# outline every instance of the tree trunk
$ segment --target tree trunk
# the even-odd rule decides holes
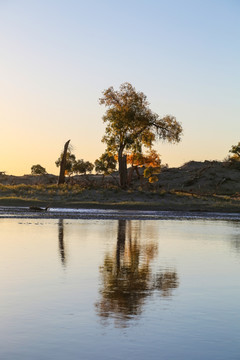
[[[123,155],[123,149],[120,148],[118,154],[119,172],[120,181],[120,185],[122,189],[126,189],[127,187],[127,166],[126,155]]]
[[[129,171],[128,176],[128,186],[130,186],[132,181],[133,174],[134,170],[134,167],[132,166]]]
[[[63,154],[60,166],[60,172],[58,181],[58,185],[66,183],[65,182],[65,176],[66,160],[67,153],[69,142],[70,144],[70,140],[69,140],[65,143],[64,148]]]

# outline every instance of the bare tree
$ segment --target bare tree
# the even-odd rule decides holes
[[[69,139],[65,144],[64,146],[63,155],[61,161],[60,168],[60,172],[58,180],[58,185],[66,183],[65,182],[65,176],[66,162],[67,152],[70,141]]]

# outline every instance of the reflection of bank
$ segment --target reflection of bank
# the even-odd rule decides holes
[[[151,268],[151,263],[158,253],[158,245],[155,241],[143,243],[140,242],[139,235],[131,230],[132,221],[119,220],[118,225],[117,242],[116,249],[113,254],[106,253],[103,264],[100,269],[101,285],[99,292],[100,298],[96,305],[98,315],[103,319],[111,317],[116,320],[118,326],[126,326],[128,319],[141,315],[145,301],[154,291],[158,291],[161,296],[172,296],[172,290],[178,286],[178,279],[176,271],[166,270],[160,270],[154,275]]]
[[[59,251],[60,257],[62,265],[65,266],[66,264],[65,248],[64,245],[64,224],[63,219],[59,219],[58,226],[58,233]]]

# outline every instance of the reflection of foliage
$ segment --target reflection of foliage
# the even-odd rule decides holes
[[[65,251],[64,240],[64,226],[63,219],[59,219],[58,226],[58,233],[59,251],[62,265],[64,266],[66,261]]]
[[[154,288],[160,290],[162,296],[171,296],[171,290],[178,287],[178,279],[177,275],[175,271],[165,271],[165,272],[157,274],[155,280]]]
[[[126,245],[126,226],[127,224],[125,220],[119,220],[117,246],[115,254],[106,254],[103,265],[100,269],[102,284],[100,291],[101,299],[97,304],[98,314],[103,318],[113,317],[119,319],[121,326],[125,325],[126,320],[133,316],[140,315],[146,298],[150,296],[155,291],[159,291],[162,296],[171,296],[171,290],[178,286],[178,278],[176,272],[171,270],[165,271],[161,271],[157,274],[153,274],[150,264],[158,252],[158,248],[156,243],[140,244],[137,236],[133,241],[131,237],[131,230],[128,234],[128,241]]]
[[[240,234],[239,230],[240,226],[238,225],[234,222],[233,225],[237,227],[238,231],[238,233],[232,235],[231,238],[231,244],[234,250],[234,252],[240,254]]]

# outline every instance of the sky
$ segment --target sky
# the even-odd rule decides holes
[[[75,157],[93,162],[104,152],[106,146],[101,141],[105,128],[102,117],[106,109],[98,103],[103,91],[112,85],[116,90],[123,82],[130,82],[138,91],[142,91],[147,97],[152,111],[162,116],[172,114],[183,126],[183,137],[179,144],[157,142],[154,147],[161,154],[162,163],[171,166],[182,166],[186,161],[223,160],[227,155],[232,145],[236,145],[240,139],[240,0],[83,0],[0,0],[0,171],[16,175],[30,174],[32,165],[41,164],[49,173],[58,174],[55,163],[61,152],[66,141],[70,139]]]

